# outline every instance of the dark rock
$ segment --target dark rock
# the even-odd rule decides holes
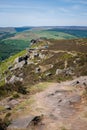
[[[39,116],[36,116],[32,119],[31,124],[35,126],[36,124],[37,126],[39,122],[40,123],[42,119],[43,115]]]
[[[11,70],[12,68],[12,66],[9,66],[8,69]]]

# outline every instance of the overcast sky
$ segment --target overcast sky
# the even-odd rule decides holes
[[[77,26],[75,25],[82,26],[87,26],[87,0],[0,0],[0,26],[52,26],[50,25],[55,26]]]

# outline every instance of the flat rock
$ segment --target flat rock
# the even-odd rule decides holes
[[[81,101],[81,97],[78,95],[74,95],[69,99],[71,103],[77,103]]]
[[[30,117],[20,118],[15,120],[11,122],[12,123],[8,126],[7,130],[19,129],[23,130],[21,129],[26,129],[34,118],[34,116],[28,116]]]

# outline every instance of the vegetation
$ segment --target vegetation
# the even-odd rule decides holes
[[[2,61],[11,56],[23,50],[28,47],[29,47],[30,44],[29,41],[19,40],[3,40],[5,41],[1,41],[0,44],[0,61]]]
[[[65,33],[75,36],[79,38],[87,38],[87,29],[61,29],[63,28],[59,29],[55,28],[56,29],[52,29],[48,30],[51,31],[55,32],[54,31],[59,32],[63,33],[61,32]]]
[[[11,114],[12,113],[7,113],[5,117],[3,118],[5,119],[1,119],[0,117],[0,130],[6,130],[11,121],[9,118],[10,118]]]

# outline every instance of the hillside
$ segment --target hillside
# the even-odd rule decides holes
[[[1,47],[0,52],[0,59],[1,61],[4,60],[10,56],[12,56],[12,55],[17,53],[18,52],[19,52],[28,47],[29,47],[30,43],[31,40],[34,39],[43,38],[41,39],[46,38],[51,39],[49,38],[58,39],[65,39],[76,38],[73,36],[65,33],[53,32],[50,31],[50,32],[42,30],[43,31],[26,31],[13,34],[12,34],[4,33],[4,36],[1,38],[3,40],[0,40],[0,49]],[[6,37],[5,35],[6,34]]]
[[[87,111],[86,105],[87,101],[87,68],[87,39],[59,39],[61,40],[53,39],[37,39],[31,41],[31,46],[25,50],[15,55],[10,57],[0,64],[0,121],[0,127],[4,130],[8,129],[9,130],[16,130],[16,128],[19,130],[27,130],[27,128],[33,130],[41,130],[39,129],[47,130],[52,129],[56,130],[58,127],[58,130],[79,130],[79,128],[86,130],[87,119],[86,115]],[[72,118],[73,115],[73,120]]]
[[[49,80],[50,80],[48,76],[48,78],[44,75],[47,73],[54,73],[52,74],[51,75],[51,81],[55,79],[56,81],[59,80],[61,78],[58,79],[58,75],[56,78],[55,72],[58,66],[59,69],[64,69],[65,63],[66,65],[66,66],[71,68],[73,69],[69,71],[75,71],[73,72],[75,76],[86,75],[87,73],[85,69],[87,64],[86,65],[87,59],[87,39],[79,39],[75,40],[41,40],[37,43],[31,46],[31,48],[42,48],[41,50],[37,50],[37,49],[33,51],[31,49],[31,53],[24,51],[18,54],[11,57],[5,61],[1,63],[0,68],[1,73],[1,77],[8,75],[11,73],[12,73],[12,75],[16,73],[16,75],[20,73],[21,73],[22,70],[19,70],[19,72],[17,67],[17,73],[15,68],[15,71],[9,72],[11,71],[7,69],[11,66],[13,67],[14,65],[17,66],[13,61],[15,60],[15,58],[24,54],[29,53],[29,58],[30,56],[28,63],[30,62],[33,65],[27,65],[27,66],[23,68],[23,70],[25,74],[23,78],[25,79],[23,83],[27,85],[27,78],[33,78],[33,75],[35,79],[30,80],[31,86],[34,82],[32,81],[34,80],[38,82],[39,82],[39,78],[39,77],[43,77],[40,80],[44,81]],[[38,75],[33,73],[32,72],[32,69],[37,68],[38,68],[39,65],[44,71]],[[74,77],[70,75],[69,77],[63,75],[61,80],[69,78],[70,78]],[[36,54],[36,58],[33,57],[34,53]],[[50,68],[50,66],[51,65],[54,67]],[[26,77],[26,76],[30,76],[31,77]],[[40,57],[38,56],[40,53]],[[29,74],[27,73],[25,72],[29,72]],[[29,70],[29,71],[27,70],[28,68]],[[31,75],[32,73],[32,76]],[[29,81],[28,82],[29,84]]]
[[[3,48],[1,49],[0,50],[0,61],[2,61],[9,57],[10,56],[11,56],[19,52],[28,47],[29,47],[30,43],[31,40],[34,39],[40,39],[38,38],[45,39],[70,39],[83,38],[87,38],[87,31],[86,27],[72,27],[74,26],[68,27],[51,27],[47,26],[49,27],[18,27],[20,28],[16,27],[12,28],[13,27],[5,28],[0,28],[0,48]]]

